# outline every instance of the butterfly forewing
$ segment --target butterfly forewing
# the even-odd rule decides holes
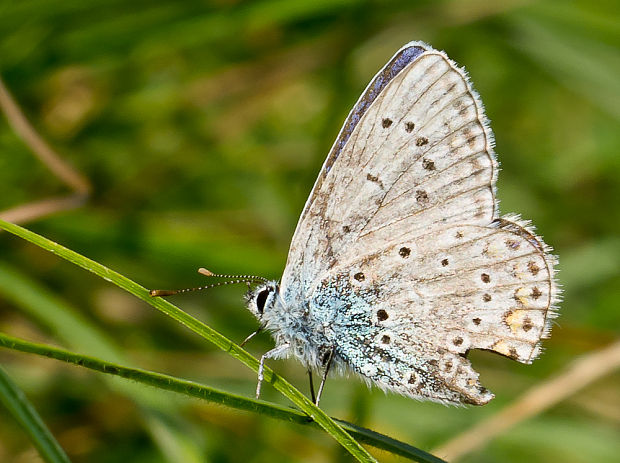
[[[357,121],[345,143],[336,142],[312,192],[294,235],[282,283],[283,290],[291,297],[302,298],[310,289],[316,278],[340,260],[345,260],[400,234],[448,223],[486,224],[495,218],[494,184],[497,168],[491,145],[491,136],[478,99],[461,70],[442,53],[416,42],[403,49],[425,49],[392,77],[362,114],[354,114]],[[375,87],[372,82],[359,101],[366,101]],[[394,59],[377,76],[392,75],[388,70]],[[348,119],[343,131],[352,125]]]

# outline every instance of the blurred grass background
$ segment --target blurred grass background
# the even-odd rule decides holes
[[[357,0],[163,1],[0,1],[0,6],[0,75],[40,134],[93,183],[93,195],[83,207],[31,222],[26,226],[152,288],[187,287],[205,283],[194,269],[203,266],[220,273],[254,273],[277,279],[281,274],[296,221],[320,167],[348,111],[374,73],[408,40],[424,40],[466,67],[488,110],[502,167],[498,187],[502,213],[518,212],[532,221],[558,254],[565,301],[544,355],[529,367],[483,352],[471,356],[485,383],[498,397],[484,408],[448,408],[369,390],[357,380],[330,379],[321,406],[327,412],[429,450],[498,410],[524,391],[562,369],[577,356],[604,347],[618,336],[620,320],[620,5],[615,1],[361,1]],[[158,392],[150,400],[163,406],[166,424],[184,438],[178,454],[164,431],[149,421],[130,394],[94,373],[26,355],[0,352],[0,362],[25,391],[74,462],[187,461],[178,455],[193,455],[196,461],[349,461],[332,440],[319,432]],[[252,396],[256,375],[128,294],[35,247],[2,232],[0,236],[0,330],[27,339],[58,344],[83,353],[92,352],[100,336],[130,363]],[[620,456],[620,376],[617,371],[533,419],[523,423],[463,460],[474,462],[613,462]],[[0,123],[0,210],[65,193],[68,189],[36,159],[3,119]],[[257,327],[243,306],[241,286],[176,297],[175,303],[238,342]],[[26,436],[5,409],[0,409],[0,462],[39,461]],[[306,373],[294,360],[271,362],[271,366],[306,392]],[[248,346],[258,356],[273,346],[268,335],[261,335]],[[272,388],[266,386],[263,398],[286,403]],[[388,454],[374,452],[381,461],[400,461]]]

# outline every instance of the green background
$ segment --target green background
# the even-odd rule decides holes
[[[466,67],[491,119],[502,169],[498,184],[501,213],[516,212],[531,220],[560,257],[559,274],[565,300],[543,357],[529,367],[485,352],[471,356],[483,382],[498,397],[484,408],[456,408],[419,402],[369,389],[357,379],[330,379],[321,406],[328,412],[429,450],[508,404],[526,390],[560,372],[578,356],[604,347],[617,338],[620,323],[620,7],[616,1],[384,1],[329,0],[195,1],[0,1],[0,75],[39,133],[93,184],[93,196],[81,207],[27,223],[28,227],[151,288],[185,287],[205,284],[195,269],[202,266],[219,273],[253,273],[276,279],[281,275],[295,224],[319,169],[348,111],[375,72],[408,40],[424,40]],[[4,232],[0,236],[0,330],[22,338],[65,346],[87,354],[92,348],[81,324],[58,327],[58,303],[99,328],[132,364],[252,396],[256,374],[119,289]],[[97,374],[32,356],[0,352],[0,361],[28,395],[74,462],[175,461],[164,433],[147,432],[140,406]],[[620,451],[620,375],[616,371],[534,418],[515,427],[463,461],[475,462],[616,462]],[[331,439],[320,432],[161,393],[155,395],[176,418],[170,425],[186,438],[187,451],[201,462],[349,461]],[[4,120],[0,120],[0,210],[67,193],[67,188],[37,160]],[[257,327],[244,306],[242,285],[175,297],[173,302],[238,342]],[[0,461],[38,462],[28,440],[5,409],[0,408]],[[274,369],[306,392],[305,371],[294,360],[270,362]],[[257,357],[273,345],[268,335],[262,335],[247,346]],[[19,277],[21,294],[39,296],[38,311],[10,292]],[[287,403],[269,386],[264,387],[264,399]],[[398,461],[386,453],[374,452],[381,461]]]

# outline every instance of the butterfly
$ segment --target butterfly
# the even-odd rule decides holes
[[[531,363],[540,353],[540,340],[550,335],[550,320],[555,317],[560,292],[554,277],[557,258],[527,222],[512,214],[500,218],[496,196],[497,167],[493,136],[480,99],[464,71],[442,52],[420,42],[411,42],[402,47],[373,78],[349,114],[319,174],[296,227],[281,281],[263,281],[247,294],[247,307],[273,336],[276,346],[261,357],[256,394],[260,395],[265,360],[295,356],[310,370],[323,370],[322,381],[314,401],[318,404],[330,368],[357,374],[368,383],[412,398],[452,404],[486,404],[495,396],[482,385],[466,354],[473,348],[493,351],[522,363]]]

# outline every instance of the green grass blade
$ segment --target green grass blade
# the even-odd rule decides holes
[[[307,415],[299,411],[278,405],[233,394],[213,388],[191,381],[181,379],[168,375],[128,367],[43,344],[34,343],[0,333],[0,347],[6,348],[22,352],[44,356],[97,371],[117,376],[161,389],[198,398],[232,408],[257,413],[277,419],[318,428],[318,424],[313,421],[309,421]],[[338,420],[341,426],[361,441],[373,446],[415,461],[426,463],[441,463],[443,460],[414,447],[381,434],[343,421]]]
[[[410,445],[387,436],[365,428],[357,426],[351,423],[336,419],[346,430],[358,440],[380,449],[388,451],[392,453],[418,462],[431,463],[446,463],[444,460],[432,454]]]
[[[254,370],[258,371],[258,361],[247,352],[218,332],[184,312],[172,304],[160,298],[151,298],[145,288],[126,277],[100,264],[20,226],[0,220],[0,228],[20,237],[81,267],[124,289],[176,320]],[[366,462],[376,462],[374,458],[339,425],[288,382],[272,372],[269,368],[265,368],[265,381],[272,384],[274,388],[284,395],[315,421],[359,461]]]
[[[3,368],[0,367],[0,400],[29,435],[33,443],[41,456],[46,462],[53,463],[70,463],[69,459],[64,451],[55,439],[21,389],[12,381]]]
[[[120,363],[127,363],[125,357],[114,341],[67,303],[7,263],[0,261],[0,292],[4,298],[8,300],[53,333],[55,337],[75,350],[83,351],[88,354]],[[113,390],[124,395],[140,405],[140,413],[153,442],[169,462],[180,461],[191,463],[202,462],[202,447],[191,439],[186,433],[180,430],[189,424],[177,415],[174,404],[167,400],[162,400],[161,394],[156,390],[146,390],[138,385],[109,377],[108,386]]]

